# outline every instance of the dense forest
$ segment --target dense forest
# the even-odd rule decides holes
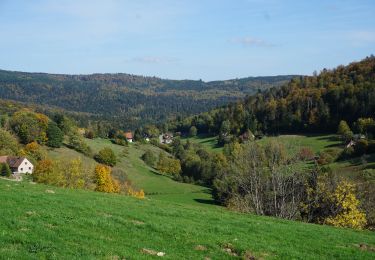
[[[231,135],[237,136],[250,130],[255,134],[266,134],[322,132],[335,132],[340,121],[344,120],[352,126],[358,118],[374,117],[375,113],[375,56],[370,56],[359,62],[352,63],[347,66],[340,66],[332,70],[324,69],[318,74],[316,73],[312,76],[303,76],[294,78],[288,83],[278,88],[272,88],[264,92],[249,97],[242,101],[235,102],[220,108],[192,117],[184,118],[171,122],[170,128],[187,134],[193,125],[201,133],[207,133],[215,135],[221,134],[226,136]]]
[[[119,128],[132,129],[147,123],[158,123],[178,115],[185,116],[200,113],[225,104],[270,88],[281,86],[295,76],[258,77],[210,82],[187,80],[169,80],[152,77],[145,77],[126,74],[61,75],[38,73],[13,72],[0,70],[0,98],[10,100],[43,106],[41,112],[49,114],[50,109],[63,109],[79,121],[82,125],[87,126],[91,122],[96,121],[109,122]]]

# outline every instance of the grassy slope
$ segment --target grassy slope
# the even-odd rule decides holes
[[[214,137],[210,136],[209,137],[203,136],[195,136],[197,137],[182,138],[182,140],[186,142],[188,140],[193,143],[196,143],[201,144],[208,150],[214,152],[221,152],[223,149],[223,147],[218,146],[217,143],[217,138],[215,135]]]
[[[92,140],[86,140],[95,153],[105,147],[110,147],[116,154],[119,161],[115,168],[119,168],[123,170],[131,181],[134,186],[141,189],[144,189],[146,196],[172,202],[181,203],[196,206],[201,206],[212,205],[212,198],[209,189],[200,186],[176,182],[170,178],[159,174],[145,164],[140,158],[145,150],[149,149],[153,150],[155,154],[159,154],[162,150],[151,145],[145,144],[141,145],[131,144],[126,149],[125,147],[113,144],[108,140],[99,138]],[[49,151],[49,156],[55,159],[61,158],[70,159],[81,157],[85,167],[93,169],[96,162],[94,160],[65,147]],[[127,155],[123,153],[124,149],[128,150]]]
[[[230,212],[220,207],[197,208],[153,199],[140,200],[125,196],[105,194],[81,190],[70,190],[30,183],[26,181],[18,183],[0,179],[1,214],[0,227],[0,258],[23,259],[122,259],[150,259],[149,255],[141,253],[142,248],[165,252],[165,259],[202,259],[207,256],[213,259],[225,259],[236,258],[222,251],[222,244],[231,243],[240,254],[247,250],[259,257],[291,259],[374,259],[375,253],[367,250],[362,250],[357,246],[362,243],[375,247],[375,234],[367,231],[356,231],[289,221]],[[193,249],[198,245],[203,245],[208,250],[200,251]],[[56,193],[47,193],[51,189]]]

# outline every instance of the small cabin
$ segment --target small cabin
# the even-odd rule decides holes
[[[15,174],[25,174],[27,173],[32,174],[33,172],[34,167],[32,163],[26,158],[25,157],[13,156],[0,156],[0,163],[7,163],[14,175]]]

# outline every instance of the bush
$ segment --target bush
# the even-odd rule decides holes
[[[115,166],[117,162],[117,159],[115,154],[111,148],[107,147],[106,147],[101,150],[94,156],[94,159],[100,163],[110,166]]]
[[[92,152],[91,148],[87,145],[82,137],[77,133],[71,133],[69,134],[68,145],[69,147],[77,151],[78,152],[82,153],[87,156],[92,156]]]
[[[339,150],[335,149],[327,149],[323,151],[319,154],[318,164],[323,165],[331,163],[335,161],[339,158],[340,152]]]
[[[308,161],[314,159],[315,154],[314,153],[309,147],[302,147],[299,152],[298,155],[299,159],[304,161]]]
[[[157,169],[162,173],[166,173],[174,175],[174,174],[178,174],[181,172],[181,168],[180,161],[177,159],[170,158],[165,155],[165,153],[161,152],[159,158],[158,164],[157,165]]]
[[[142,156],[143,157],[141,157],[144,162],[149,166],[152,167],[154,166],[157,159],[157,158],[151,150],[147,150]]]

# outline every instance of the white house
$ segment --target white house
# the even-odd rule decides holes
[[[28,173],[32,174],[33,172],[34,167],[32,163],[26,158],[25,157],[9,156],[0,156],[0,163],[7,163],[14,175],[15,174],[23,174]]]

